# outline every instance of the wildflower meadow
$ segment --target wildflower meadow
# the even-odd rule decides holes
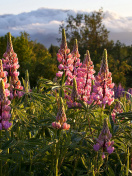
[[[132,176],[132,88],[125,89],[120,85],[116,86],[112,80],[112,74],[109,70],[108,64],[109,60],[107,49],[104,48],[102,55],[102,60],[100,64],[100,69],[97,74],[94,68],[94,64],[90,56],[90,52],[88,49],[81,62],[77,40],[74,41],[72,52],[68,47],[64,28],[62,31],[62,38],[60,48],[57,54],[58,70],[53,80],[42,78],[38,79],[35,87],[30,87],[30,76],[27,69],[25,72],[25,77],[20,80],[19,77],[19,59],[13,48],[12,38],[10,33],[7,34],[7,47],[3,56],[0,60],[0,176],[87,176]]]

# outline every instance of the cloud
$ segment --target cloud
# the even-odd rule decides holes
[[[23,13],[16,15],[11,14],[5,15],[0,15],[0,36],[4,36],[7,32],[11,32],[13,36],[18,36],[21,31],[25,31],[29,33],[31,37],[32,40],[38,40],[36,41],[43,43],[46,47],[50,47],[51,43],[56,45],[58,44],[56,39],[60,36],[58,31],[62,21],[63,21],[67,18],[67,14],[72,14],[70,15],[76,16],[77,13],[90,13],[92,12],[84,11],[69,10],[42,8],[38,9],[38,10],[25,13]],[[103,23],[105,26],[110,32],[109,38],[115,40],[113,41],[119,40],[127,44],[132,44],[132,17],[122,17],[115,13],[114,12],[106,11],[105,13],[104,11],[104,16]]]
[[[107,29],[111,31],[112,32],[132,32],[132,17],[122,17],[117,14],[113,12],[106,11],[105,14],[103,22]]]

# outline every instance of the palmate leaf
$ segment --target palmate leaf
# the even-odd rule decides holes
[[[113,170],[110,166],[109,164],[108,166],[108,171],[105,170],[105,172],[107,175],[108,176],[116,176]]]
[[[55,86],[56,84],[57,83],[53,83],[51,80],[43,78],[40,78],[37,83],[39,86],[44,87]]]
[[[25,122],[26,123],[30,122],[29,121],[28,117],[27,119],[27,114],[24,108],[20,108],[16,107],[18,108],[13,109],[13,114],[17,117],[15,118]]]
[[[17,141],[15,139],[12,139],[8,140],[2,144],[2,150],[5,150],[9,148],[13,148],[17,145]]]
[[[82,110],[83,108],[86,112],[87,111],[87,107],[85,103],[81,100],[78,100],[76,101],[82,105]]]
[[[124,112],[126,113],[121,113],[117,114],[119,120],[120,119],[124,121],[130,121],[128,120],[132,121],[132,112]]]
[[[36,160],[42,160],[44,158],[45,154],[46,150],[47,151],[52,147],[59,141],[57,140],[53,140],[55,141],[51,141],[46,144],[42,144],[40,149],[39,149],[37,153],[34,157],[34,160],[38,161]]]
[[[16,163],[15,159],[17,158],[17,163],[19,159],[20,161],[20,159],[22,155],[17,153],[11,153],[13,154],[8,154],[0,155],[0,160],[5,161],[5,162]]]

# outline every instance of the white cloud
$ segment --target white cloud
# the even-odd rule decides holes
[[[78,13],[91,13],[87,11],[66,10],[58,9],[54,9],[42,8],[35,11],[32,11],[27,13],[23,13],[16,15],[8,14],[10,15],[0,15],[0,34],[1,36],[6,34],[7,32],[11,32],[13,36],[18,36],[21,31],[25,31],[29,33],[30,34],[32,38],[30,39],[37,39],[38,42],[42,42],[48,48],[50,44],[49,41],[56,44],[56,40],[52,42],[52,39],[55,40],[59,34],[58,33],[59,25],[61,25],[61,21],[65,21],[66,17],[67,19],[67,14],[71,14],[74,16]],[[110,35],[110,39],[118,40],[118,38],[121,42],[125,42],[127,44],[131,44],[132,39],[131,35],[132,31],[132,17],[122,17],[115,13],[114,12],[106,11],[104,17],[103,22],[106,28],[111,32]],[[128,40],[124,40],[125,38],[125,34],[127,39],[128,38],[129,38],[129,42],[126,41]],[[50,40],[47,40],[49,36]],[[53,33],[54,35],[56,37],[53,37]],[[118,35],[115,34],[117,33]],[[42,35],[43,37],[40,36]],[[41,40],[43,39],[44,41]]]
[[[113,12],[106,11],[105,14],[105,16],[103,22],[105,24],[106,28],[112,32],[132,32],[132,17],[124,17],[120,16],[117,14]]]

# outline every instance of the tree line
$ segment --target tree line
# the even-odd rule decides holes
[[[97,74],[99,70],[103,51],[105,47],[108,52],[108,58],[109,68],[112,73],[113,83],[114,81],[117,85],[120,83],[125,87],[132,87],[132,46],[127,46],[118,40],[115,44],[111,39],[111,42],[108,38],[109,31],[105,27],[102,22],[103,18],[103,10],[101,9],[98,11],[96,11],[90,14],[77,14],[76,16],[68,15],[66,19],[59,28],[60,33],[64,27],[65,29],[67,38],[68,46],[72,52],[75,38],[78,42],[79,52],[81,56],[81,60],[83,60],[87,49],[90,51],[91,58],[94,64],[95,68]],[[58,51],[59,47],[51,45],[48,50],[43,44],[31,40],[29,34],[25,32],[21,32],[19,37],[12,37],[13,46],[14,50],[17,54],[20,66],[19,70],[20,74],[20,78],[25,76],[25,70],[29,70],[31,88],[32,87],[36,86],[37,80],[42,77],[53,80],[55,76],[58,69],[57,68],[58,63],[57,62],[56,55]],[[4,53],[6,50],[7,39],[7,35],[0,37],[0,58],[2,58]]]

